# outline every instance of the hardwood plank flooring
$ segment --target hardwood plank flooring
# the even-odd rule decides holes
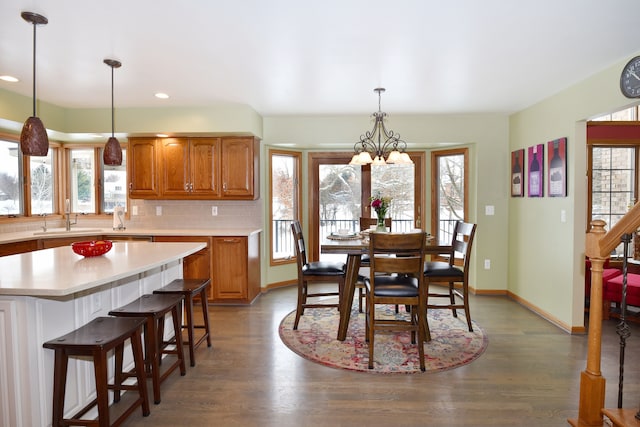
[[[489,345],[484,354],[472,363],[453,370],[429,374],[391,375],[359,373],[325,367],[308,361],[291,352],[279,339],[278,327],[283,317],[295,308],[296,289],[290,287],[273,290],[261,296],[250,306],[210,306],[213,347],[201,346],[197,351],[195,368],[187,366],[187,376],[172,375],[162,384],[162,403],[151,406],[151,416],[143,418],[138,410],[123,424],[130,427],[219,426],[485,426],[527,426],[536,427],[569,425],[566,420],[578,416],[579,376],[586,365],[587,335],[569,335],[507,297],[477,296],[471,299],[471,317],[488,333]],[[615,331],[617,320],[604,321],[602,372],[607,381],[606,407],[615,407],[617,403],[619,341]],[[625,407],[637,407],[640,400],[640,370],[636,361],[640,350],[640,325],[631,324],[632,334],[626,346],[627,361],[625,368]]]

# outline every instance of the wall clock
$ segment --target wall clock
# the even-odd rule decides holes
[[[620,87],[623,95],[629,98],[640,98],[640,56],[636,56],[626,64],[622,71],[620,81]]]

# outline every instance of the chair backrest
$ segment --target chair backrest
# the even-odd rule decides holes
[[[462,221],[458,221],[454,229],[452,240],[452,252],[449,261],[450,265],[454,265],[456,253],[462,255],[463,268],[465,273],[465,281],[468,272],[471,256],[471,250],[476,230],[477,224],[467,223]]]
[[[307,264],[306,249],[304,238],[300,222],[298,220],[294,220],[291,224],[294,242],[295,252],[297,262],[299,271],[302,271],[302,267],[303,267]]]
[[[360,231],[362,231],[366,230],[370,228],[370,226],[377,225],[377,218],[364,217],[360,217]],[[385,226],[386,227],[391,231],[392,231],[391,226],[392,228],[392,218],[388,217],[384,218]]]
[[[388,273],[408,274],[419,278],[422,277],[426,238],[426,233],[422,232],[410,233],[370,233],[369,255],[371,259],[370,273],[373,281],[374,274],[381,273],[390,274]]]

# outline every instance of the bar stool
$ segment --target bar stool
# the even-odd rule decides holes
[[[97,425],[101,427],[110,426],[108,390],[138,390],[139,397],[131,405],[112,425],[118,425],[140,405],[144,417],[150,414],[144,366],[141,331],[146,319],[139,317],[124,318],[98,317],[85,325],[67,334],[44,343],[42,347],[55,350],[53,390],[52,426],[71,425]],[[68,361],[69,356],[87,356],[93,358],[96,389],[96,398],[70,418],[64,419],[64,407]],[[108,384],[107,353],[113,349],[121,355],[127,338],[131,341],[134,363],[134,370],[137,381],[134,385],[123,385],[117,367],[114,384]],[[80,419],[95,405],[98,410],[98,420]]]
[[[151,373],[154,398],[154,403],[159,404],[161,400],[160,391],[160,385],[178,366],[183,377],[186,373],[182,344],[181,329],[181,321],[178,310],[183,299],[183,295],[175,295],[147,294],[124,306],[108,312],[110,315],[120,317],[145,317],[146,321],[144,326],[145,336],[145,364],[147,371]],[[163,340],[165,316],[171,311],[174,326],[176,346],[173,351],[166,346],[173,342]],[[161,358],[163,354],[175,354],[177,358],[164,372],[160,373]]]
[[[206,338],[207,347],[211,347],[210,331],[208,311],[208,306],[206,290],[210,283],[210,279],[175,279],[167,285],[155,291],[154,294],[179,294],[184,296],[184,302],[186,318],[186,324],[181,327],[187,329],[188,341],[183,343],[189,345],[190,362],[190,366],[195,366],[195,351]],[[203,319],[203,324],[196,325],[193,318],[193,303],[194,297],[199,295],[201,303]],[[195,341],[195,329],[204,329],[204,334]]]

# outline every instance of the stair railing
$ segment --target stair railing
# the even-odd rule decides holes
[[[636,203],[608,232],[604,229],[606,224],[603,220],[595,220],[591,222],[591,227],[586,235],[585,248],[585,254],[591,261],[591,285],[588,336],[587,364],[585,370],[581,372],[580,381],[580,389],[578,418],[568,420],[570,424],[576,427],[581,426],[593,426],[602,425],[603,421],[602,409],[604,409],[606,381],[601,372],[602,307],[602,298],[603,294],[602,281],[603,266],[613,249],[617,247],[623,235],[632,233],[640,227],[640,203]]]

